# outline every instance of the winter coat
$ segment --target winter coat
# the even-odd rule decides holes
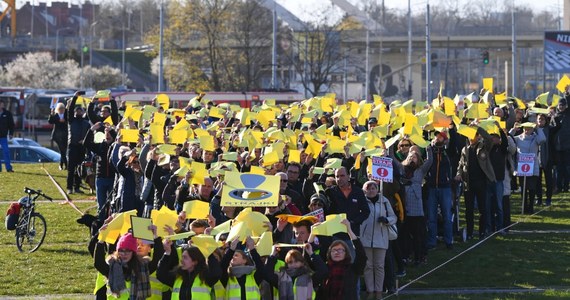
[[[388,226],[396,223],[397,219],[389,201],[386,197],[382,197],[374,203],[367,197],[367,203],[370,209],[370,216],[361,224],[360,239],[365,248],[373,248],[388,249],[389,244],[388,231]],[[377,221],[380,216],[383,216],[387,218],[389,223],[387,224]]]
[[[543,132],[543,128],[536,128],[534,133],[530,135],[521,134],[514,137],[515,142],[517,146],[517,153],[526,153],[535,154],[535,161],[533,171],[533,176],[539,176],[539,164],[537,159],[539,147],[542,144],[546,142],[546,138]]]

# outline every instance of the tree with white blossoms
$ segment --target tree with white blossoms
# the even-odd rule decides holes
[[[4,66],[4,70],[0,70],[0,85],[28,87],[48,89],[71,88],[75,88],[80,86],[81,74],[81,69],[76,61],[72,60],[58,61],[54,61],[51,54],[46,52],[38,52],[24,54],[19,56],[14,60]],[[108,66],[104,66],[100,68],[92,68],[88,66],[83,68],[84,86],[91,86],[95,89],[103,89],[121,84],[121,74],[120,70]]]
[[[95,68],[90,66],[85,66],[83,70],[84,70],[84,80],[85,86],[90,86],[92,89],[97,90],[107,89],[110,87],[122,85],[122,75],[120,69],[107,66],[103,66],[99,68]],[[126,85],[130,84],[130,80],[126,77],[124,82]]]
[[[46,52],[38,52],[34,53],[29,53],[21,55],[11,62],[5,65],[5,78],[8,85],[15,86],[25,86],[29,87],[51,89],[75,87],[79,81],[80,73],[80,69],[77,63],[72,60],[68,60],[57,62],[54,61],[51,54]]]

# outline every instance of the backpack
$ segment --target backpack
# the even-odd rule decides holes
[[[20,211],[21,207],[20,203],[16,202],[13,202],[9,207],[6,214],[5,226],[7,230],[14,230],[16,229],[19,218]]]

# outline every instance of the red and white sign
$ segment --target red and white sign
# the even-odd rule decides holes
[[[391,158],[385,157],[372,157],[372,180],[379,180],[385,182],[393,182],[393,163]]]
[[[517,175],[518,176],[533,176],[534,167],[535,159],[535,154],[531,153],[518,153]]]

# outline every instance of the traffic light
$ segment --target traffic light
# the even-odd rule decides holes
[[[89,47],[86,45],[85,44],[82,48],[82,52],[84,53],[88,53],[89,51]]]
[[[489,52],[486,50],[485,49],[482,53],[482,58],[483,64],[487,65],[488,63],[489,65]]]
[[[438,54],[434,52],[435,53],[431,53],[431,65],[432,67],[436,67],[438,64],[437,59],[438,61]]]

